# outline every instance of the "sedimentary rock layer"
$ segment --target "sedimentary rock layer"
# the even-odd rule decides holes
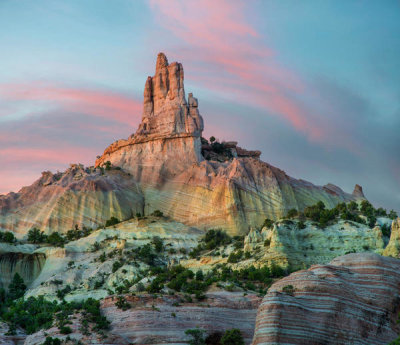
[[[262,254],[256,261],[257,264],[269,264],[273,262],[282,266],[289,266],[293,269],[302,269],[315,264],[326,264],[336,257],[355,252],[373,251],[379,254],[383,253],[385,247],[385,243],[381,228],[378,226],[371,228],[366,225],[349,221],[341,220],[336,223],[324,228],[320,228],[312,222],[305,222],[305,229],[299,229],[296,221],[285,220],[277,222],[270,228],[264,227],[261,232],[253,228],[245,238],[245,243],[244,250],[252,253],[257,252]]]
[[[25,284],[29,287],[31,283],[35,280],[40,273],[44,264],[46,258],[44,254],[40,253],[35,253],[29,254],[18,252],[10,252],[6,253],[0,254],[0,288],[4,288],[7,289],[13,278],[17,272],[23,279]]]
[[[75,318],[71,326],[72,332],[69,337],[81,340],[84,344],[102,345],[106,344],[115,345],[144,344],[151,345],[166,344],[183,345],[188,344],[189,337],[184,333],[188,329],[199,328],[204,330],[209,334],[216,332],[223,332],[228,329],[235,328],[240,329],[244,337],[246,345],[251,343],[258,306],[262,299],[253,293],[246,296],[241,293],[228,292],[208,293],[207,298],[204,302],[186,303],[178,296],[162,296],[155,298],[149,295],[136,296],[125,296],[126,301],[132,305],[130,309],[123,311],[115,306],[116,296],[107,298],[102,301],[101,307],[102,313],[112,322],[106,340],[94,332],[86,336],[82,335],[79,317]],[[38,345],[45,341],[45,335],[42,331],[27,337],[24,345]],[[55,327],[45,331],[48,335],[64,339],[66,335],[60,335],[59,330]]]
[[[400,262],[396,259],[384,257],[369,253],[351,254],[334,259],[329,265],[316,265],[307,270],[296,272],[274,284],[269,290],[258,310],[255,333],[252,345],[305,344],[315,345],[324,344],[343,344],[375,345],[386,344],[397,337],[400,327],[397,322],[400,305],[399,291],[400,279]]]
[[[47,232],[59,231],[64,232],[75,227],[75,225],[91,227],[102,225],[112,216],[122,219],[130,218],[138,212],[143,212],[144,203],[140,189],[134,180],[127,174],[119,170],[86,169],[80,165],[73,165],[64,173],[53,174],[49,172],[44,172],[41,177],[31,186],[22,188],[18,193],[12,193],[0,197],[0,230],[12,230],[20,237],[26,234],[29,229],[36,227]]]

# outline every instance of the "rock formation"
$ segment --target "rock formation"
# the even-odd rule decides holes
[[[215,152],[212,145],[200,142],[203,122],[198,110],[198,101],[190,94],[186,103],[183,84],[183,66],[179,63],[169,64],[164,54],[158,54],[155,77],[149,77],[146,83],[144,95],[144,109],[142,121],[137,132],[127,140],[120,140],[112,144],[96,162],[97,167],[108,161],[131,173],[133,178],[141,185],[148,213],[157,208],[172,217],[187,224],[204,228],[221,227],[234,234],[247,232],[250,226],[259,226],[267,216],[274,219],[281,217],[291,208],[301,209],[321,199],[329,208],[342,201],[355,200],[362,197],[344,193],[340,188],[332,185],[320,187],[305,181],[291,178],[285,172],[259,160],[260,151],[248,151],[238,147],[236,142],[222,143],[218,145],[219,152]]]
[[[23,279],[28,288],[34,280],[38,277],[43,267],[46,258],[44,254],[40,253],[29,253],[29,250],[20,250],[15,246],[0,244],[0,288],[7,289],[15,274],[18,273]]]
[[[363,190],[362,186],[361,186],[357,184],[356,184],[353,191],[352,195],[356,197],[363,198],[365,198],[363,191]]]
[[[102,345],[159,344],[187,344],[188,338],[185,334],[185,330],[198,327],[207,331],[208,334],[215,332],[223,332],[227,329],[234,328],[241,329],[246,345],[250,344],[253,336],[257,308],[262,299],[253,293],[243,297],[243,293],[221,292],[207,294],[207,301],[200,303],[185,303],[177,296],[161,296],[156,298],[150,295],[134,296],[124,296],[131,305],[130,309],[123,311],[115,306],[116,296],[111,296],[103,300],[101,307],[103,314],[111,321],[110,330],[107,335],[107,340],[95,333],[83,335],[79,318],[75,318],[71,326],[73,332],[70,337],[80,341],[84,344]],[[47,334],[65,340],[65,335],[61,335],[57,327],[53,327],[45,332],[43,331],[30,335],[26,339],[24,345],[38,345],[44,343]]]
[[[135,134],[126,139],[119,140],[110,145],[96,161],[96,169],[85,169],[77,164],[62,174],[45,173],[38,181],[16,193],[0,196],[0,229],[9,229],[22,236],[34,226],[47,231],[66,231],[76,226],[96,227],[112,216],[125,220],[137,212],[149,214],[157,210],[183,223],[203,229],[222,228],[233,234],[245,234],[250,226],[259,227],[266,218],[279,219],[291,208],[302,209],[321,200],[330,208],[339,202],[363,199],[362,189],[357,185],[352,195],[331,184],[320,187],[306,181],[292,178],[283,171],[259,160],[261,151],[249,151],[237,146],[237,142],[209,143],[202,139],[203,120],[199,112],[199,101],[190,94],[186,100],[184,85],[184,74],[182,64],[176,62],[169,64],[165,55],[160,53],[157,59],[155,75],[146,79],[142,121]],[[122,170],[100,170],[109,165]]]
[[[383,255],[388,256],[394,257],[398,258],[400,253],[400,218],[396,218],[398,219],[393,220],[391,227],[391,234],[389,242],[387,246],[384,251]]]
[[[155,76],[147,78],[144,91],[144,100],[142,121],[135,135],[136,140],[146,140],[157,138],[169,138],[177,136],[195,136],[199,137],[203,129],[203,120],[198,111],[198,100],[189,92],[188,103],[186,100],[184,86],[184,74],[182,64],[175,62],[169,65],[167,58],[163,53],[159,53],[157,59]]]
[[[25,235],[30,228],[37,227],[49,233],[55,231],[65,232],[76,227],[75,225],[90,227],[96,227],[103,224],[112,216],[122,219],[130,218],[138,212],[143,213],[144,204],[140,189],[135,182],[128,174],[116,169],[93,169],[85,168],[81,165],[73,164],[66,172],[54,174],[45,171],[40,178],[30,186],[22,188],[18,193],[12,193],[0,197],[0,230],[11,230],[19,237]]]
[[[256,263],[260,265],[265,263],[270,264],[273,262],[285,267],[289,266],[293,269],[302,269],[315,264],[326,264],[336,257],[350,253],[370,251],[373,251],[379,254],[383,253],[385,246],[381,229],[378,225],[372,229],[366,225],[342,220],[323,229],[319,227],[311,222],[307,221],[304,229],[299,229],[296,221],[285,220],[277,222],[270,228],[265,227],[260,231],[253,228],[245,238],[245,243],[244,250],[253,253],[258,253]]]
[[[307,270],[296,272],[272,285],[259,308],[253,345],[306,344],[314,345],[325,344],[340,345],[349,344],[364,344],[375,345],[386,344],[396,338],[400,330],[397,320],[400,307],[399,287],[400,283],[400,262],[396,259],[383,257],[375,254],[367,253],[351,254],[334,259],[329,265],[316,265]]]

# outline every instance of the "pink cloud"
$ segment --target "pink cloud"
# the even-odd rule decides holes
[[[151,0],[151,7],[159,23],[174,34],[177,38],[188,45],[187,49],[180,49],[179,53],[182,58],[196,64],[196,75],[190,77],[216,92],[234,95],[234,100],[261,108],[288,121],[295,129],[306,134],[310,139],[319,140],[323,138],[327,131],[328,126],[322,116],[309,113],[306,106],[296,97],[306,91],[306,87],[299,76],[281,65],[277,59],[277,54],[261,40],[261,36],[245,16],[246,10],[246,3],[242,1],[226,0],[215,1],[211,0],[196,1],[184,0]]]
[[[105,147],[124,133],[128,135],[133,132],[135,128],[140,121],[142,109],[142,102],[124,94],[106,90],[82,88],[75,88],[45,83],[22,83],[20,84],[0,84],[0,100],[5,106],[6,111],[0,114],[0,158],[2,162],[2,171],[0,175],[0,193],[18,190],[23,185],[29,185],[40,176],[40,172],[44,170],[63,170],[71,163],[81,163],[92,166],[96,157]]]
[[[69,163],[78,163],[93,164],[94,158],[96,153],[95,150],[76,146],[70,146],[62,148],[55,146],[51,148],[37,147],[39,148],[20,147],[0,148],[0,158],[2,162],[3,168],[0,172],[0,194],[8,193],[10,191],[18,191],[22,186],[31,184],[40,176],[40,172],[44,170],[55,169],[53,168],[63,169],[67,167]]]
[[[138,100],[120,93],[108,91],[71,88],[45,84],[35,83],[29,84],[6,84],[0,85],[0,99],[13,102],[26,101],[41,103],[46,102],[47,106],[51,106],[68,111],[88,114],[106,118],[133,126],[138,123],[141,117],[142,106],[142,102]]]

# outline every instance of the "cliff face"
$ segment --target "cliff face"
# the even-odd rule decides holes
[[[139,188],[135,182],[129,175],[118,170],[114,170],[86,169],[79,165],[73,165],[64,173],[53,174],[45,171],[38,180],[30,186],[22,188],[19,193],[12,193],[0,197],[0,229],[13,231],[20,237],[24,235],[33,227],[37,227],[48,232],[58,231],[63,232],[74,228],[77,223],[79,226],[96,227],[103,224],[112,216],[122,219],[130,218],[138,212],[143,212],[143,198]]]
[[[378,255],[369,253],[351,254],[334,259],[329,265],[315,265],[308,270],[296,272],[272,285],[259,308],[253,345],[304,344],[316,345],[321,344],[364,344],[375,345],[386,344],[396,338],[400,328],[397,322],[400,305],[399,300],[400,264],[397,259],[382,257]]]
[[[158,209],[172,217],[187,224],[203,228],[221,227],[233,234],[244,233],[248,231],[249,226],[259,226],[267,216],[274,219],[281,217],[291,208],[301,209],[320,200],[330,208],[342,201],[356,200],[361,197],[359,193],[352,195],[345,193],[338,187],[331,185],[320,187],[305,181],[291,178],[283,171],[259,160],[260,151],[247,151],[236,146],[234,142],[226,143],[225,147],[230,150],[230,158],[223,162],[211,159],[218,156],[210,153],[210,147],[203,144],[203,150],[211,160],[205,160],[200,152],[202,148],[200,138],[203,128],[203,121],[198,110],[198,101],[190,93],[187,103],[183,85],[183,66],[178,63],[169,64],[164,54],[158,54],[155,77],[149,77],[146,83],[144,95],[144,109],[142,121],[137,132],[127,140],[119,140],[106,149],[104,153],[96,162],[97,167],[108,161],[131,173],[135,180],[141,185],[148,212]]]
[[[391,227],[391,234],[389,242],[383,254],[383,255],[387,256],[396,257],[398,258],[400,253],[400,218],[396,218],[398,219],[393,220]]]
[[[259,227],[266,217],[276,219],[285,215],[290,208],[301,209],[322,199],[328,208],[335,206],[338,202],[363,199],[362,188],[357,185],[353,194],[347,194],[335,185],[317,186],[303,180],[294,179],[281,170],[261,161],[259,151],[248,151],[237,146],[235,142],[222,143],[223,154],[214,151],[213,146],[202,143],[203,120],[199,112],[199,101],[190,94],[186,100],[184,85],[184,74],[182,65],[176,62],[169,64],[165,55],[160,53],[157,59],[155,75],[147,79],[145,86],[142,122],[135,134],[126,139],[119,140],[110,145],[96,161],[97,170],[88,169],[75,165],[62,174],[45,173],[38,181],[16,193],[0,196],[0,229],[11,230],[22,236],[33,226],[49,231],[66,231],[76,225],[94,227],[101,225],[112,216],[125,220],[138,212],[148,214],[158,209],[180,222],[203,229],[222,228],[233,234],[245,234],[251,226]],[[123,170],[100,171],[108,163]]]
[[[245,243],[244,250],[252,253],[258,252],[257,264],[269,263],[274,262],[283,266],[289,266],[293,269],[301,269],[316,264],[326,264],[336,257],[350,253],[372,251],[380,254],[384,253],[385,243],[380,226],[376,226],[372,229],[367,225],[341,220],[334,224],[322,229],[310,222],[306,222],[304,229],[299,229],[295,221],[284,220],[276,223],[270,228],[264,227],[261,232],[253,228],[245,238]]]
[[[28,288],[39,275],[45,263],[46,257],[43,253],[34,253],[26,248],[19,248],[15,246],[3,244],[0,244],[0,288],[7,289],[15,274],[18,273],[23,279]]]

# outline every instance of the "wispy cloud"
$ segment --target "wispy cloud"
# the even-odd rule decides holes
[[[322,140],[326,129],[323,124],[323,119],[309,112],[306,106],[298,100],[298,95],[302,93],[306,88],[299,76],[279,63],[276,52],[264,43],[260,34],[245,16],[246,10],[246,2],[222,0],[218,1],[206,0],[201,1],[159,0],[152,0],[151,7],[160,24],[166,29],[170,31],[188,47],[178,47],[179,55],[197,66],[193,69],[198,72],[190,78],[204,84],[215,92],[229,94],[237,101],[262,108],[270,114],[279,116],[286,120],[296,129],[304,133],[311,139]]]
[[[122,135],[129,135],[140,121],[142,106],[141,102],[123,93],[96,88],[78,88],[34,82],[18,84],[0,84],[0,101],[4,104],[3,111],[0,115],[0,159],[2,163],[2,170],[0,174],[0,193],[18,190],[21,186],[31,184],[43,170],[63,170],[71,163],[93,164],[96,155],[101,153],[106,146]]]
[[[60,109],[71,112],[90,114],[109,119],[130,125],[137,124],[141,115],[142,105],[141,101],[122,93],[107,90],[95,89],[76,88],[32,82],[24,84],[6,84],[0,85],[0,99],[9,103],[26,101],[31,103],[32,105],[45,104],[45,106]],[[10,118],[10,113],[7,117]]]

